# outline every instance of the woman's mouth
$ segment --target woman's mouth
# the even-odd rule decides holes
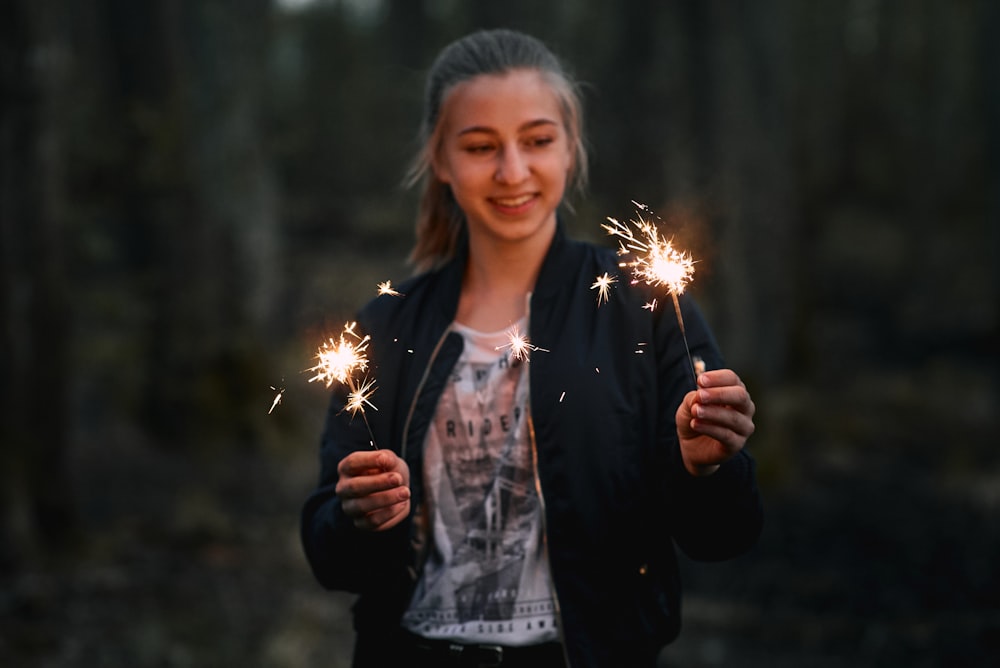
[[[491,201],[496,208],[506,213],[517,213],[527,207],[535,198],[536,194],[525,194],[511,197],[502,197],[492,198]]]

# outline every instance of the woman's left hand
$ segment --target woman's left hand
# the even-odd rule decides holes
[[[728,368],[703,372],[698,377],[698,389],[687,394],[676,412],[676,423],[682,457],[686,468],[692,475],[699,476],[709,475],[715,472],[721,464],[737,454],[743,447],[755,428],[753,421],[755,406],[744,384],[736,373]]]

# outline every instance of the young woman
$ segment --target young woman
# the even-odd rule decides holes
[[[476,32],[447,46],[432,65],[426,87],[423,148],[412,174],[424,187],[412,260],[420,273],[392,294],[375,298],[359,313],[358,330],[370,335],[370,375],[377,380],[377,409],[361,419],[346,409],[347,388],[335,389],[322,441],[320,482],[302,510],[302,538],[308,560],[323,586],[356,592],[354,666],[487,665],[542,666],[655,666],[658,652],[680,632],[680,590],[674,544],[694,559],[714,560],[734,557],[755,544],[763,520],[753,461],[743,448],[753,429],[754,403],[736,373],[724,367],[714,339],[692,300],[680,298],[690,351],[705,360],[708,370],[692,381],[685,344],[672,309],[643,309],[651,295],[623,278],[599,305],[591,288],[598,275],[622,275],[616,251],[568,239],[557,216],[567,189],[586,179],[579,95],[557,58],[538,40],[510,30]],[[509,346],[514,327],[531,342],[527,356]]]

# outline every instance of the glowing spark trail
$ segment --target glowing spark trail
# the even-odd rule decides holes
[[[693,377],[697,380],[697,374],[689,348],[678,298],[692,278],[694,271],[694,260],[686,253],[674,248],[671,240],[662,238],[656,226],[639,213],[629,226],[611,217],[607,217],[609,224],[602,224],[602,228],[610,235],[619,238],[619,256],[630,256],[635,259],[621,262],[620,266],[631,269],[634,283],[643,282],[652,287],[664,287],[672,299],[678,324],[683,338]],[[639,211],[651,212],[647,206],[633,201]],[[656,299],[643,306],[651,311],[656,307]]]
[[[602,302],[607,303],[609,296],[610,286],[617,281],[618,278],[611,276],[606,272],[602,276],[598,276],[590,289],[598,289],[597,305],[600,306]]]
[[[515,360],[528,360],[528,355],[529,351],[551,352],[548,350],[534,345],[528,342],[527,336],[520,334],[517,324],[511,326],[507,333],[509,343],[495,348],[499,350],[510,347],[511,351],[511,357]]]
[[[281,403],[283,395],[285,391],[284,387],[280,388],[280,389],[273,386],[270,386],[272,390],[278,391],[273,400],[272,404],[267,414],[271,414],[276,407]]]
[[[377,293],[380,297],[382,295],[399,296],[404,296],[392,287],[390,279],[388,280],[378,284],[378,289]]]

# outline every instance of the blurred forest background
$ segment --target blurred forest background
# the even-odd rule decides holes
[[[758,548],[738,561],[709,565],[685,562],[685,629],[663,656],[666,666],[981,666],[1000,654],[1000,472],[997,335],[1000,268],[1000,3],[983,0],[686,0],[461,2],[457,0],[9,0],[0,6],[0,268],[0,666],[250,666],[277,667],[348,666],[351,597],[321,590],[307,570],[297,538],[298,509],[314,482],[326,394],[305,372],[321,339],[338,332],[381,281],[404,279],[416,196],[399,185],[415,145],[423,72],[443,44],[477,27],[514,26],[546,39],[585,84],[592,185],[567,219],[573,234],[611,243],[599,228],[607,215],[629,219],[633,200],[648,204],[700,262],[691,289],[701,301],[733,366],[744,376],[758,404],[758,432],[752,442],[767,503],[767,526]]]

